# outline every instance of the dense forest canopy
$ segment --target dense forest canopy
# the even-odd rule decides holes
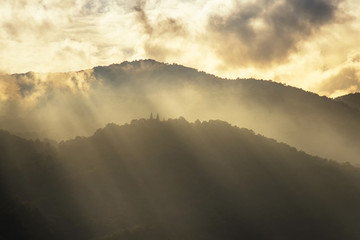
[[[79,137],[54,145],[48,142],[26,140],[12,135],[4,131],[0,132],[1,221],[9,224],[1,225],[0,239],[101,239],[105,240],[140,239],[336,239],[359,239],[360,203],[360,171],[348,164],[341,164],[309,155],[289,146],[219,120],[189,123],[184,118],[162,121],[154,119],[140,119],[124,125],[109,124],[89,137]]]
[[[360,110],[360,93],[352,93],[354,94],[350,94],[338,97],[334,100],[342,102],[355,109]]]

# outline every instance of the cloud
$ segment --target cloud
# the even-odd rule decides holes
[[[250,65],[261,67],[265,67],[284,62],[288,59],[290,55],[298,50],[299,45],[306,41],[324,26],[344,20],[340,8],[341,0],[285,0],[281,1],[271,0],[255,0],[255,1],[237,4],[234,11],[229,14],[224,16],[218,15],[212,15],[209,20],[209,28],[212,33],[215,40],[211,42],[213,46],[224,63],[236,67]]]
[[[323,91],[331,95],[337,95],[343,93],[356,92],[360,91],[360,68],[347,67],[342,69],[339,72],[333,76],[330,77],[324,81],[321,85],[321,91]]]
[[[18,1],[5,0],[0,2],[0,43],[2,47],[0,51],[0,70],[9,73],[36,71],[46,72],[51,71],[70,71],[90,68],[98,64],[103,64],[102,60],[106,58],[106,63],[117,62],[126,55],[132,47],[126,38],[128,34],[131,39],[131,16],[126,16],[125,9],[130,7],[124,1],[112,0],[40,0]],[[126,26],[128,33],[124,34]]]
[[[0,101],[7,101],[14,98],[18,97],[19,93],[19,86],[14,82],[12,77],[9,75],[3,74],[1,75],[0,76]]]
[[[213,0],[139,0],[135,1],[117,0],[1,0],[0,5],[0,71],[8,73],[29,72],[63,72],[89,69],[95,66],[149,58],[170,63],[176,63],[196,68],[222,77],[233,78],[243,78],[252,77],[274,80],[313,90],[311,87],[326,75],[326,79],[338,72],[348,54],[356,48],[360,39],[359,0],[233,0],[229,1]],[[350,15],[354,16],[351,22],[345,19]]]
[[[88,94],[91,88],[91,84],[95,82],[95,78],[93,74],[93,70],[87,70],[87,71],[60,73],[38,73],[30,72],[22,74],[15,74],[11,75],[5,74],[0,74],[0,101],[6,101],[17,102],[23,105],[30,106],[38,104],[38,99],[46,99],[47,95],[51,95],[55,91],[68,92],[75,95],[80,94]]]
[[[325,74],[324,78],[318,86],[316,90],[321,93],[327,95],[334,97],[350,93],[360,92],[360,52],[355,52],[350,55],[346,61],[341,65],[333,69],[329,69]]]
[[[169,17],[163,17],[163,15],[157,16],[152,24],[145,9],[146,5],[146,1],[142,0],[137,3],[133,8],[137,13],[137,18],[138,22],[142,25],[145,33],[151,37],[160,37],[165,35],[176,36],[183,36],[187,34],[187,29],[182,23],[180,19]]]
[[[145,12],[144,8],[146,4],[146,1],[142,0],[144,1],[139,1],[135,7],[134,5],[134,10],[138,13],[137,16],[137,18],[139,22],[143,27],[145,31],[146,34],[151,35],[152,35],[153,31],[153,28],[149,22],[149,20],[147,15]]]
[[[143,47],[146,56],[150,58],[154,58],[161,61],[166,61],[167,57],[170,56],[179,55],[183,49],[178,43],[177,47],[176,45],[179,41],[187,39],[188,35],[188,31],[184,24],[178,19],[161,15],[156,17],[151,21],[146,10],[146,6],[147,2],[143,0],[138,2],[136,6],[133,8],[136,12],[137,21],[142,27],[144,32],[148,38],[144,42]]]

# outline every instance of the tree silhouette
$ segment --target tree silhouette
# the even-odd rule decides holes
[[[92,137],[79,137],[59,144],[57,149],[39,141],[29,141],[0,131],[0,220],[6,224],[0,224],[0,239],[92,239],[123,240],[164,239],[169,240],[192,239],[206,240],[235,239],[259,239],[263,240],[284,239],[300,240],[304,239],[357,240],[360,235],[358,224],[360,220],[360,170],[348,164],[341,164],[308,155],[289,146],[255,134],[250,130],[238,128],[219,120],[190,123],[183,117],[162,122],[146,119],[134,120],[125,125],[108,124],[104,129],[99,129]]]

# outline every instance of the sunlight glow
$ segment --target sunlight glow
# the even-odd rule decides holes
[[[359,41],[360,21],[357,15],[360,7],[356,0],[348,0],[339,5],[341,12],[337,13],[335,21],[310,31],[314,32],[302,40],[290,39],[295,37],[301,39],[301,36],[282,36],[284,41],[289,37],[289,50],[283,58],[266,60],[266,64],[250,60],[243,47],[236,57],[236,63],[227,61],[227,54],[232,54],[227,49],[233,49],[227,44],[234,44],[234,49],[240,42],[228,41],[227,37],[217,37],[226,34],[233,37],[238,34],[241,41],[255,33],[254,39],[266,42],[271,33],[267,21],[277,13],[272,11],[288,1],[278,2],[268,9],[257,9],[259,0],[245,1],[198,0],[194,1],[157,1],[153,0],[134,2],[109,0],[103,1],[98,0],[88,1],[83,0],[53,1],[17,1],[5,0],[0,3],[0,11],[1,15],[0,42],[3,47],[0,51],[0,71],[11,73],[32,71],[37,72],[55,72],[83,70],[99,65],[106,65],[139,59],[151,58],[160,61],[182,64],[223,77],[234,78],[254,77],[278,81],[327,95],[332,95],[331,90],[320,89],[325,78],[317,79],[323,72],[334,71],[345,64],[347,56],[355,50]],[[255,16],[249,18],[249,26],[244,14],[242,23],[238,22],[239,26],[231,25],[240,20],[237,14],[246,8]],[[235,22],[223,28],[215,29],[211,26],[211,22],[215,17],[219,23],[229,20]],[[357,91],[359,83],[356,88],[338,89],[333,91]],[[273,51],[269,45],[268,51]],[[286,26],[292,31],[291,26]]]

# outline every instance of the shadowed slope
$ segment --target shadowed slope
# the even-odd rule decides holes
[[[336,101],[339,101],[344,103],[353,108],[360,110],[360,93],[352,93],[354,94],[350,94],[342,96],[335,98]]]
[[[120,126],[110,124],[90,138],[79,138],[60,144],[61,157],[77,180],[77,196],[89,218],[95,219],[99,235],[114,231],[102,239],[198,239],[357,239],[360,233],[357,226],[360,220],[360,209],[358,205],[360,198],[360,188],[358,184],[360,171],[348,165],[340,165],[333,162],[310,156],[286,145],[263,137],[245,129],[239,129],[221,121],[189,123],[183,119],[162,122],[155,120],[137,120],[128,125]]]
[[[55,149],[47,144],[25,140],[0,131],[1,195],[0,208],[0,219],[9,222],[2,226],[0,236],[5,239],[61,239],[105,239],[109,240],[142,239],[205,239],[209,240],[228,239],[294,239],[337,239],[356,240],[360,235],[358,225],[360,221],[360,185],[360,171],[348,164],[340,164],[308,155],[289,146],[255,134],[250,130],[234,127],[223,121],[215,121],[190,123],[182,119],[164,121],[140,119],[122,126],[110,124],[90,137],[79,137],[59,144],[59,148]],[[22,208],[25,203],[29,210]]]
[[[7,132],[0,130],[0,222],[0,239],[63,239],[80,238],[89,234],[84,229],[85,222],[77,210],[77,205],[72,196],[66,174],[60,165],[61,161],[57,158],[56,150],[47,143],[26,140],[12,135]]]

